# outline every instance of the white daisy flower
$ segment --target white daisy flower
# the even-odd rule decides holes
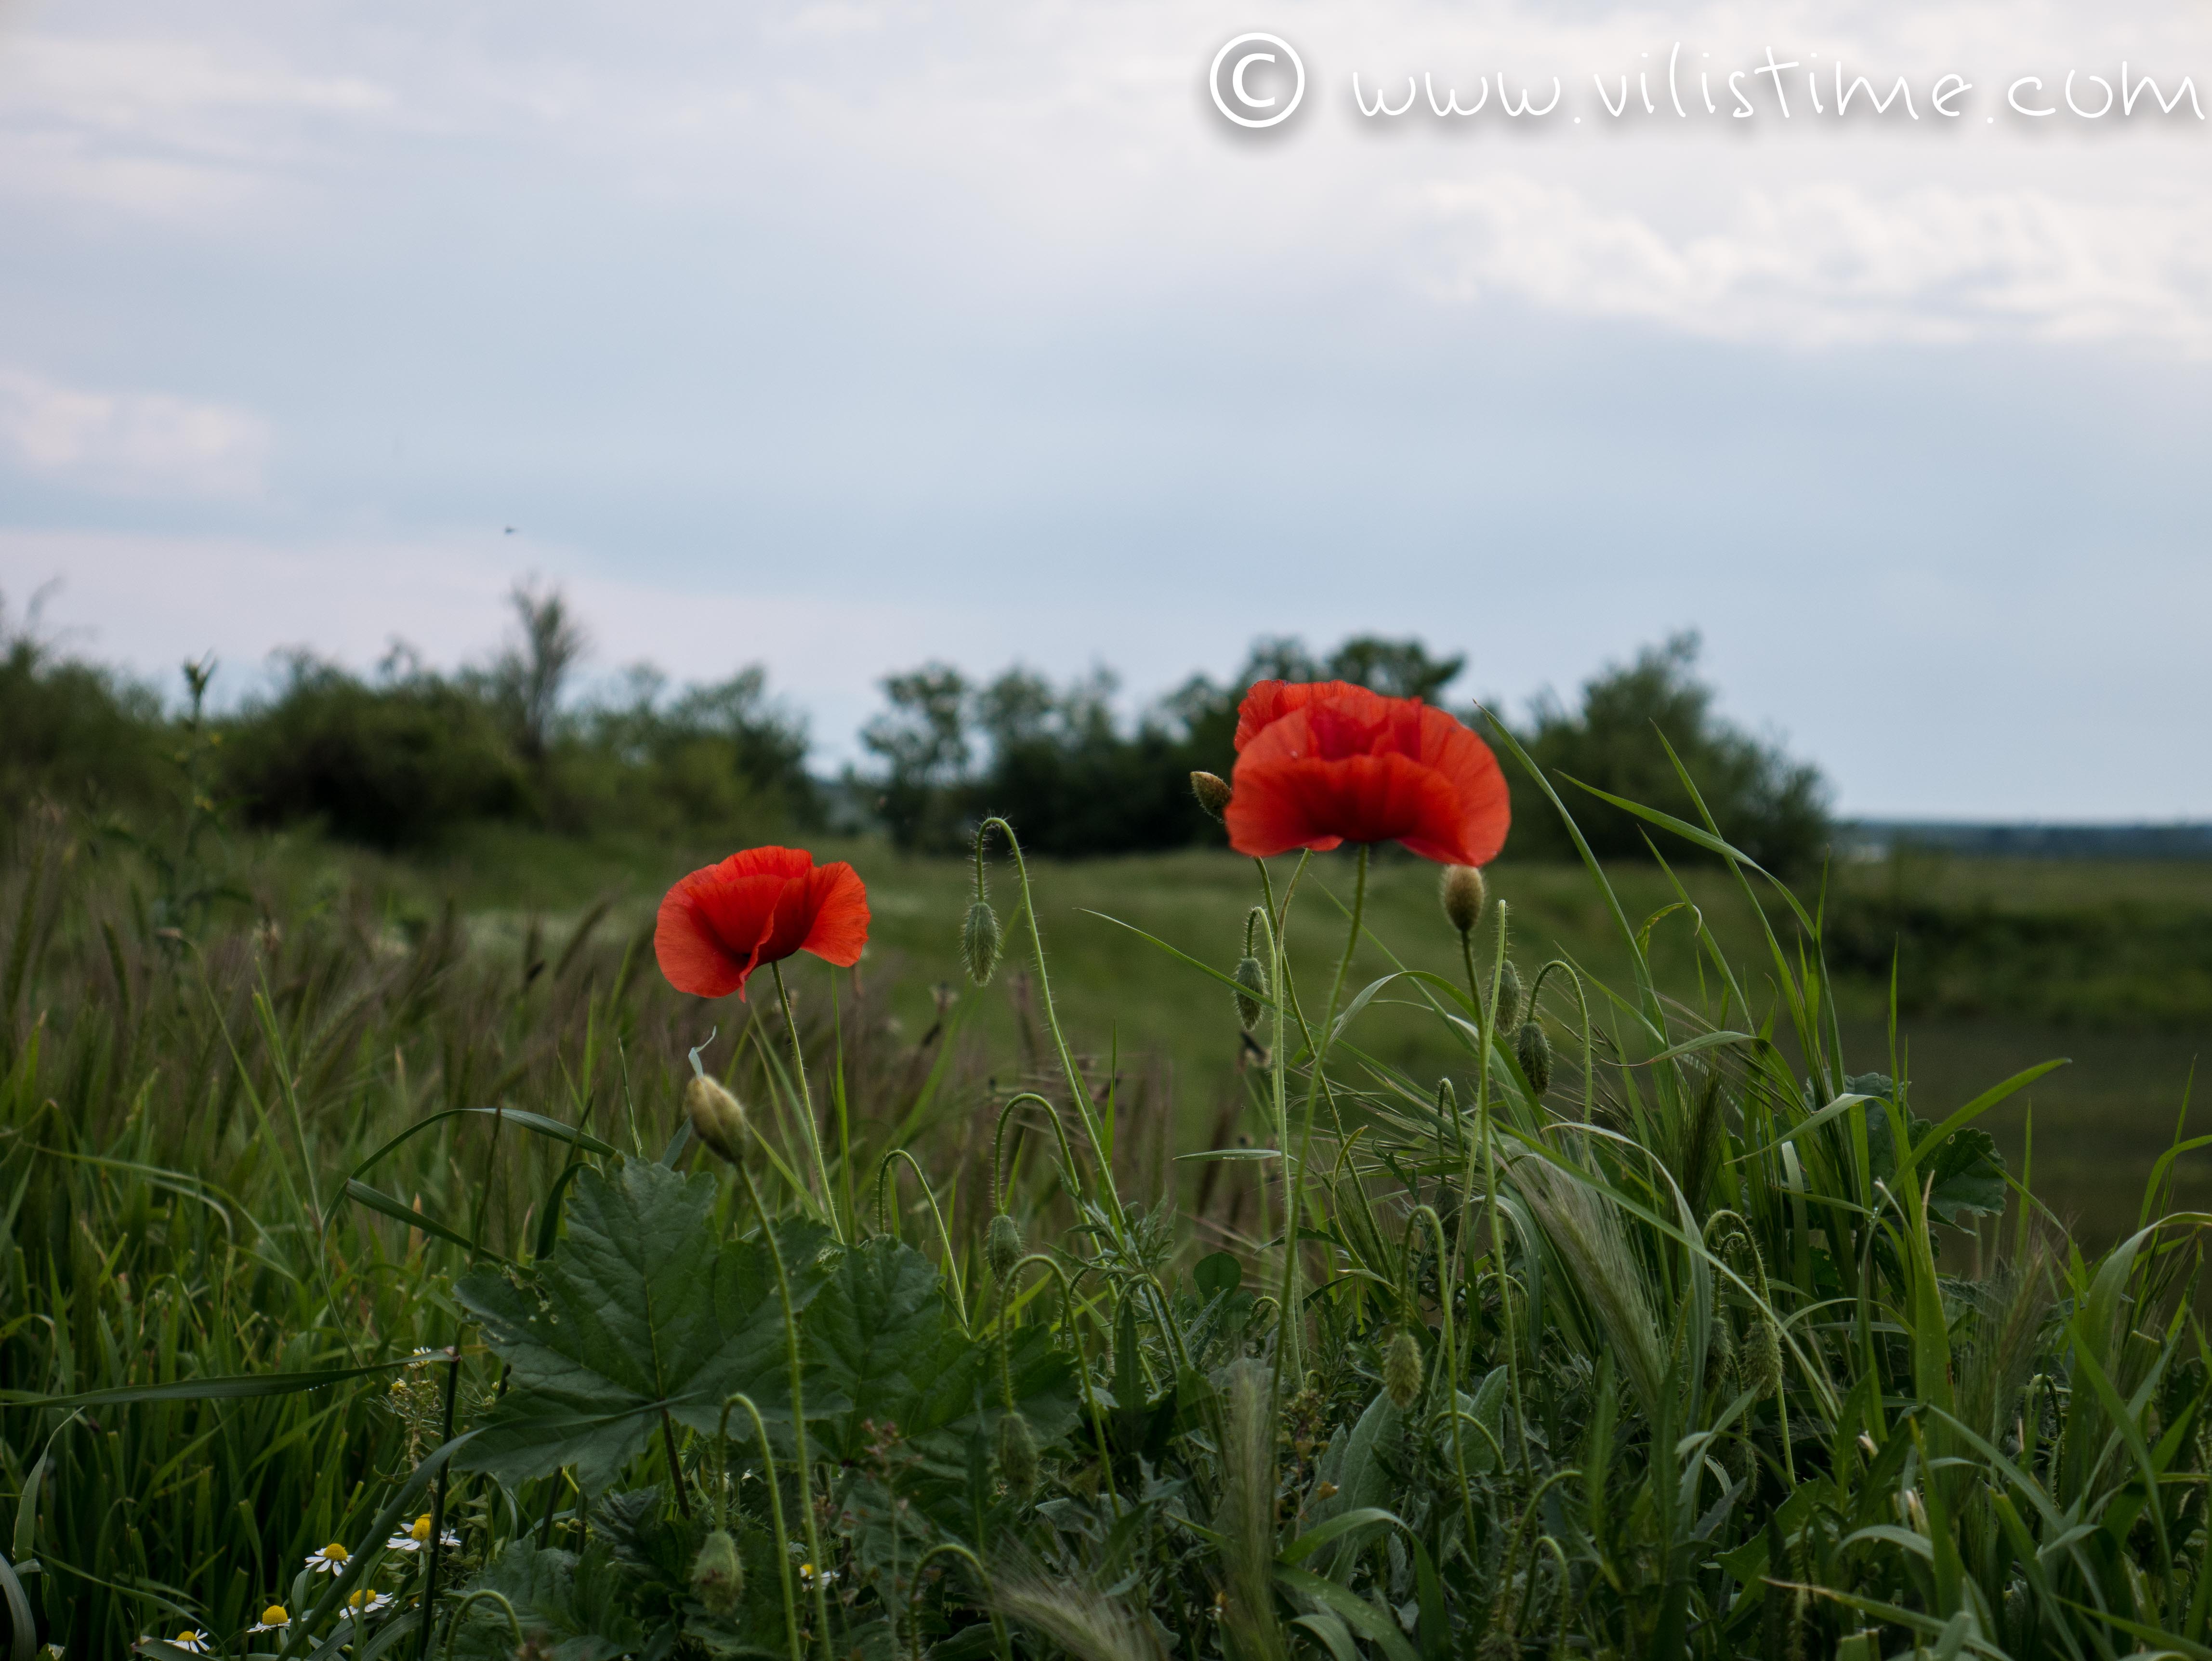
[[[288,1610],[281,1604],[272,1603],[264,1609],[259,1621],[247,1629],[250,1634],[272,1631],[284,1631],[289,1628],[290,1619]]]
[[[809,1585],[813,1584],[817,1573],[815,1567],[810,1562],[802,1562],[799,1571],[803,1581]],[[822,1584],[825,1585],[835,1583],[840,1578],[835,1570],[828,1570],[821,1572],[820,1578]]]
[[[210,1652],[211,1640],[205,1632],[194,1628],[187,1628],[169,1638],[157,1640],[150,1639],[141,1641],[163,1641],[194,1654],[206,1654]]]
[[[332,1542],[308,1555],[305,1561],[306,1568],[312,1573],[336,1574],[343,1571],[349,1562],[351,1555],[343,1543]]]
[[[431,1537],[433,1520],[429,1513],[419,1515],[409,1529],[389,1537],[386,1542],[386,1549],[408,1553],[418,1551],[427,1546]],[[447,1529],[440,1535],[441,1545],[448,1549],[457,1549],[460,1543],[458,1535]]]
[[[347,1612],[358,1620],[378,1615],[392,1606],[395,1600],[389,1593],[359,1588],[348,1596],[345,1605]]]

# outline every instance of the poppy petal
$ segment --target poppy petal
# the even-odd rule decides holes
[[[1510,821],[1508,793],[1495,757],[1480,738],[1449,714],[1413,700],[1390,699],[1340,684],[1308,688],[1305,701],[1278,715],[1254,734],[1237,762],[1227,821],[1232,847],[1260,858],[1299,847],[1325,850],[1345,840],[1364,843],[1397,840],[1420,856],[1455,864],[1481,864],[1496,856]]]
[[[811,856],[803,850],[766,847],[743,851],[683,878],[664,897],[656,922],[655,951],[664,974],[676,989],[709,998],[739,993],[755,967],[798,950],[812,920],[805,907],[806,879],[813,873]],[[790,934],[787,945],[777,937],[781,932]]]
[[[839,861],[818,868],[811,875],[809,900],[813,910],[809,931],[799,947],[836,966],[848,967],[858,961],[866,944],[871,919],[864,883],[849,862]]]
[[[1314,703],[1330,703],[1357,712],[1371,720],[1379,718],[1384,706],[1395,702],[1356,684],[1340,681],[1298,684],[1272,679],[1254,684],[1240,704],[1238,722],[1233,747],[1241,754],[1258,733],[1283,716]]]

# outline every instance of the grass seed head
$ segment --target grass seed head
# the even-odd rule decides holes
[[[744,1588],[744,1565],[733,1538],[726,1530],[718,1528],[707,1536],[694,1561],[690,1579],[693,1594],[711,1615],[726,1617],[734,1613],[742,1601]]]
[[[1194,770],[1190,775],[1190,783],[1194,795],[1203,810],[1217,821],[1223,819],[1232,794],[1231,785],[1217,775],[1205,770]]]
[[[746,1119],[743,1106],[724,1086],[703,1074],[695,1075],[684,1086],[682,1100],[695,1133],[702,1141],[726,1160],[735,1163],[741,1159]]]
[[[987,900],[979,897],[970,904],[963,929],[961,945],[963,959],[972,983],[980,987],[988,983],[1000,955],[1001,939],[1000,927],[994,910]]]
[[[1452,927],[1462,934],[1470,934],[1478,924],[1486,905],[1486,885],[1480,867],[1449,864],[1443,868],[1440,884],[1440,899],[1443,910]]]

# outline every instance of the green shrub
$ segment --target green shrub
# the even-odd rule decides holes
[[[3,598],[0,599],[0,810],[12,818],[40,797],[76,807],[142,810],[161,800],[168,786],[167,727],[155,694],[106,669],[60,655],[37,635],[34,618],[20,627],[9,623]]]
[[[290,658],[283,686],[227,725],[222,782],[252,824],[317,823],[332,835],[386,849],[424,845],[457,825],[476,819],[526,819],[537,817],[539,799],[488,703],[466,687],[419,669],[375,684],[301,652]]]

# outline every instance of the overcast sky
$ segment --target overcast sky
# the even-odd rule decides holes
[[[338,0],[0,0],[0,588],[13,615],[56,577],[43,620],[81,650],[155,673],[211,648],[241,688],[286,644],[370,665],[396,635],[449,664],[496,643],[506,587],[528,571],[565,584],[592,627],[599,672],[647,656],[687,677],[763,660],[836,762],[887,671],[937,655],[986,672],[1018,659],[1060,676],[1110,663],[1136,703],[1200,668],[1225,673],[1255,633],[1410,632],[1470,659],[1463,691],[1522,702],[1690,625],[1730,713],[1820,762],[1851,813],[2084,818],[2212,814],[2212,16],[2199,4],[1522,5],[1118,0],[1113,4]],[[1208,65],[1231,36],[1264,29],[1290,43],[1307,73],[1299,107],[1265,131],[1232,126],[1209,96]],[[1914,109],[1833,111],[1836,64],[1884,92],[1902,74]],[[1292,88],[1281,58],[1248,66],[1249,106],[1279,110]],[[2125,59],[2135,113],[2091,118],[2094,112]]]

